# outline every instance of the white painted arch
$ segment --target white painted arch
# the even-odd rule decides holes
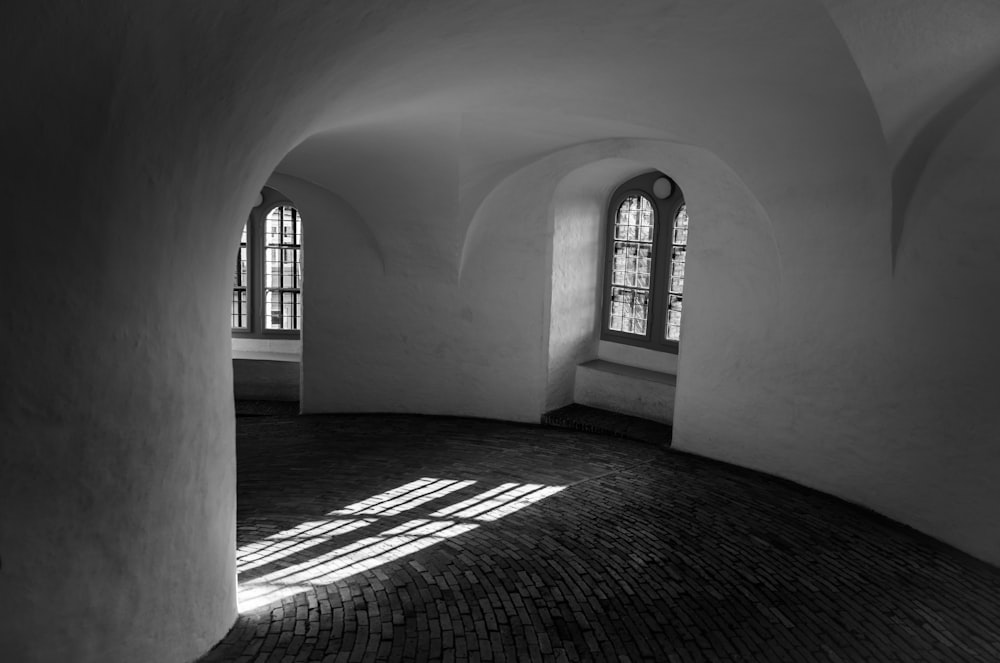
[[[880,50],[881,32],[865,42],[865,15],[830,12],[814,1],[639,0],[618,6],[596,0],[488,3],[403,1],[258,3],[177,1],[122,4],[17,3],[8,12],[0,52],[6,82],[22,96],[1,111],[9,218],[32,219],[6,229],[19,249],[0,264],[3,283],[33,295],[9,300],[2,317],[0,426],[5,461],[0,467],[0,640],[23,661],[190,660],[211,647],[235,618],[233,417],[227,314],[233,247],[254,197],[276,168],[332,192],[364,220],[380,250],[354,224],[344,226],[367,282],[353,297],[387,302],[366,324],[306,328],[305,360],[318,368],[303,389],[311,411],[372,408],[534,419],[548,394],[547,303],[556,187],[570,171],[554,170],[541,190],[516,173],[555,151],[606,139],[666,140],[700,146],[728,165],[765,211],[745,228],[757,263],[730,265],[731,249],[705,244],[691,294],[728,269],[752,272],[746,283],[721,283],[726,299],[698,293],[699,302],[730,302],[738,288],[775,282],[777,312],[739,334],[730,333],[732,307],[692,309],[688,322],[705,334],[684,339],[676,441],[679,447],[778,474],[870,506],[992,562],[1000,561],[995,407],[997,356],[974,320],[993,322],[988,261],[999,240],[989,233],[998,197],[981,183],[993,173],[998,146],[977,138],[995,101],[987,89],[929,157],[896,277],[891,274],[891,176],[901,144],[885,138],[886,118],[926,118],[925,98],[892,95],[905,77],[878,88],[869,72],[918,71],[894,66],[921,60],[907,48]],[[974,58],[948,46],[930,94],[939,108],[960,93],[946,84],[987,70],[995,17],[982,1]],[[949,301],[953,344],[941,361],[925,331],[913,330],[908,306],[937,298]],[[967,197],[960,226],[976,251],[938,242],[932,214],[955,192]],[[392,180],[400,205],[366,204],[382,162],[405,142],[407,162]],[[968,24],[935,21],[932,13],[906,13],[921,28],[905,36],[947,33],[947,45],[960,45]],[[693,175],[678,177],[706,224],[712,192]],[[947,284],[915,275],[940,254],[961,266]],[[429,261],[418,249],[428,233],[442,249]],[[659,168],[660,156],[638,149],[627,158]],[[720,359],[690,368],[703,343]],[[346,303],[332,287],[325,303],[336,312]],[[342,285],[341,263],[331,260],[328,280]]]

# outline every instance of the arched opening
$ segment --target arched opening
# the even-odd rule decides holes
[[[231,308],[234,394],[238,411],[266,409],[270,403],[281,403],[280,410],[297,409],[301,390],[301,335],[303,308],[303,220],[293,201],[275,188],[265,186],[249,215],[241,233],[233,278],[233,292]]]
[[[550,410],[574,403],[671,424],[676,384],[681,302],[686,254],[686,229],[675,229],[684,207],[683,193],[673,178],[636,162],[616,159],[597,162],[569,174],[557,188],[554,209],[553,266],[549,345],[550,381],[546,407]],[[665,179],[669,184],[669,191],[656,182]],[[673,243],[683,235],[683,246]]]
[[[655,389],[674,392],[658,400],[650,398],[648,388],[637,389],[624,401],[645,408],[619,411],[673,425],[675,441],[686,439],[691,418],[701,418],[713,402],[711,395],[727,365],[749,359],[775,313],[782,266],[766,213],[749,189],[722,160],[703,148],[660,141],[610,141],[580,148],[564,157],[568,165],[554,185],[551,208],[553,229],[551,281],[548,326],[548,377],[545,406],[547,413],[586,398],[595,406],[614,407],[613,388],[604,385],[646,379]],[[679,354],[600,338],[611,319],[604,320],[602,299],[615,284],[606,282],[604,265],[615,257],[608,244],[615,230],[607,225],[617,199],[615,189],[645,175],[650,187],[659,177],[668,176],[682,194],[661,216],[670,216],[674,222],[683,205],[693,227],[680,268],[664,263],[659,278],[666,281],[660,328],[679,321],[670,314],[670,295],[682,295],[685,303]],[[684,278],[683,287],[679,281],[670,293],[672,277]],[[670,233],[671,245],[663,250],[673,255],[676,246]],[[657,201],[651,188],[645,195]]]
[[[635,177],[620,185],[611,197],[606,219],[604,284],[602,297],[601,340],[677,354],[679,349],[683,304],[689,220],[682,190],[670,177],[658,170]]]

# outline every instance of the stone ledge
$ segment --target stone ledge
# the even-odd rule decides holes
[[[676,376],[646,369],[614,363],[597,359],[576,366],[573,399],[575,403],[667,424],[672,424],[676,383]]]
[[[628,365],[615,363],[600,359],[596,359],[579,364],[579,366],[587,369],[609,373],[632,378],[672,385],[676,385],[676,375],[651,370]]]
[[[272,351],[250,350],[238,350],[234,349],[232,352],[232,359],[244,361],[265,361],[292,362],[301,362],[301,354],[297,353]]]

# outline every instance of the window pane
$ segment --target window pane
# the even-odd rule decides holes
[[[247,264],[246,260],[247,254],[246,246],[241,246],[238,250],[236,258],[236,267],[234,277],[234,287],[244,287],[248,284],[246,282],[247,276]]]
[[[675,222],[674,224],[675,228],[687,228],[689,221],[688,215],[686,209],[686,205],[682,205],[675,218]]]
[[[301,314],[300,290],[301,286],[301,220],[297,210],[289,206],[279,206],[270,211],[265,221],[265,263],[264,267],[265,295],[265,329],[296,330],[300,328]]]
[[[652,279],[651,274],[653,247],[652,242],[655,225],[655,213],[651,201],[643,195],[635,194],[626,197],[617,210],[613,234],[612,289],[608,325],[611,330],[646,336],[646,321],[648,317],[648,293]]]
[[[231,325],[233,329],[246,329],[248,322],[247,295],[246,290],[234,289],[233,291],[232,306]]]
[[[665,325],[665,335],[668,340],[679,340],[680,334],[682,311],[682,297],[686,264],[686,249],[689,221],[686,205],[682,205],[675,216],[672,237],[671,262],[669,284],[670,295],[667,304],[667,317]]]
[[[636,288],[620,287],[613,287],[609,324],[609,328],[616,331],[621,331],[642,336],[646,334],[646,321],[648,317],[648,293],[644,290]]]
[[[233,329],[247,329],[248,323],[247,293],[246,291],[248,274],[247,253],[247,225],[245,224],[242,230],[240,245],[237,251],[235,266],[233,288],[231,318],[231,325]]]

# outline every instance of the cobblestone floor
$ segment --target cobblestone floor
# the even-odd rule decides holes
[[[832,662],[1000,661],[1000,571],[861,509],[778,480],[645,444],[591,433],[473,420],[421,416],[247,416],[238,420],[238,551],[241,615],[231,632],[203,661],[755,661]]]

